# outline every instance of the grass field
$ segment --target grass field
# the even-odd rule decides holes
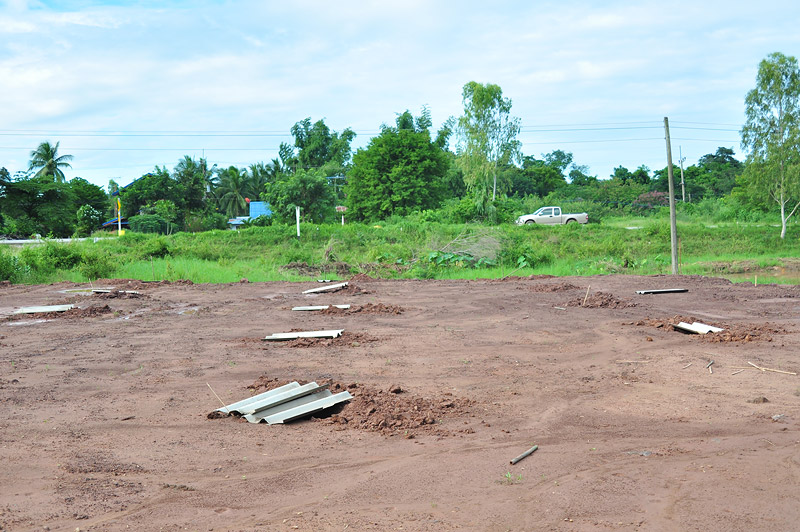
[[[663,274],[671,272],[669,223],[666,219],[642,218],[605,219],[602,224],[555,226],[534,226],[421,223],[402,221],[393,224],[303,225],[298,240],[294,226],[253,227],[237,231],[216,231],[196,234],[184,233],[167,236],[129,233],[121,237],[105,234],[100,240],[60,244],[51,242],[27,246],[20,250],[0,250],[0,277],[19,283],[43,283],[64,280],[83,282],[105,277],[165,280],[190,279],[195,282],[230,283],[246,278],[252,282],[279,280],[298,281],[321,277],[339,279],[360,273],[392,278],[497,278],[509,275],[549,274],[553,275],[636,274]],[[680,273],[727,276],[737,281],[783,282],[800,283],[800,241],[794,225],[785,239],[779,239],[779,229],[770,225],[748,224],[709,224],[692,220],[678,223]]]

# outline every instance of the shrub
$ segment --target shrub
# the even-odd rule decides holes
[[[76,231],[76,236],[87,236],[100,226],[102,219],[102,213],[90,205],[82,205],[77,211],[76,216],[77,220]]]
[[[0,281],[9,281],[13,283],[21,281],[23,277],[29,273],[29,268],[22,263],[19,258],[4,250],[0,249]]]
[[[101,278],[106,278],[111,277],[116,269],[116,265],[110,256],[106,253],[90,252],[88,251],[83,253],[82,262],[78,267],[79,272],[90,280]]]

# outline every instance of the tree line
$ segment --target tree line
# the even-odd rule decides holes
[[[667,169],[617,167],[608,179],[590,175],[588,167],[578,164],[569,152],[557,150],[537,156],[523,154],[518,139],[520,121],[511,114],[512,104],[498,85],[467,82],[462,91],[463,115],[449,119],[437,132],[432,130],[431,111],[424,106],[416,117],[408,110],[396,115],[393,123],[380,126],[380,133],[353,154],[351,144],[356,135],[350,128],[336,133],[321,120],[301,119],[289,129],[295,142],[281,144],[277,158],[243,167],[223,167],[185,155],[172,170],[159,166],[123,188],[111,180],[108,193],[78,177],[66,181],[63,170],[71,167],[72,156],[58,154],[59,143],[42,142],[31,154],[29,170],[11,177],[5,168],[0,168],[0,233],[13,236],[86,234],[114,215],[117,195],[121,201],[123,215],[134,229],[152,231],[198,231],[225,228],[227,219],[248,214],[248,200],[268,201],[273,213],[270,218],[247,222],[257,224],[281,223],[293,220],[296,205],[300,207],[304,221],[333,222],[338,216],[333,206],[346,206],[349,220],[374,221],[426,211],[433,220],[439,211],[447,211],[449,221],[483,220],[490,223],[507,221],[519,198],[545,198],[562,201],[581,200],[632,210],[645,210],[668,204]],[[749,152],[745,163],[735,159],[732,148],[720,147],[683,170],[683,187],[677,175],[677,199],[696,204],[715,200],[736,202],[761,212],[778,203],[784,237],[787,222],[800,206],[800,76],[797,59],[775,52],[761,62],[755,88],[746,95],[746,122],[742,129],[742,146]]]

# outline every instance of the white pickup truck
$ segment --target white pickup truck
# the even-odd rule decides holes
[[[567,224],[575,222],[584,224],[588,223],[588,213],[566,214],[562,213],[561,208],[556,206],[548,206],[539,209],[533,213],[521,216],[516,221],[516,225],[531,224],[541,224],[548,225]]]

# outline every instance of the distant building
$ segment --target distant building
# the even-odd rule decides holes
[[[251,201],[249,204],[249,215],[247,216],[236,217],[228,220],[228,225],[230,229],[237,229],[248,220],[252,220],[261,216],[271,217],[272,212],[268,204],[262,201]]]

